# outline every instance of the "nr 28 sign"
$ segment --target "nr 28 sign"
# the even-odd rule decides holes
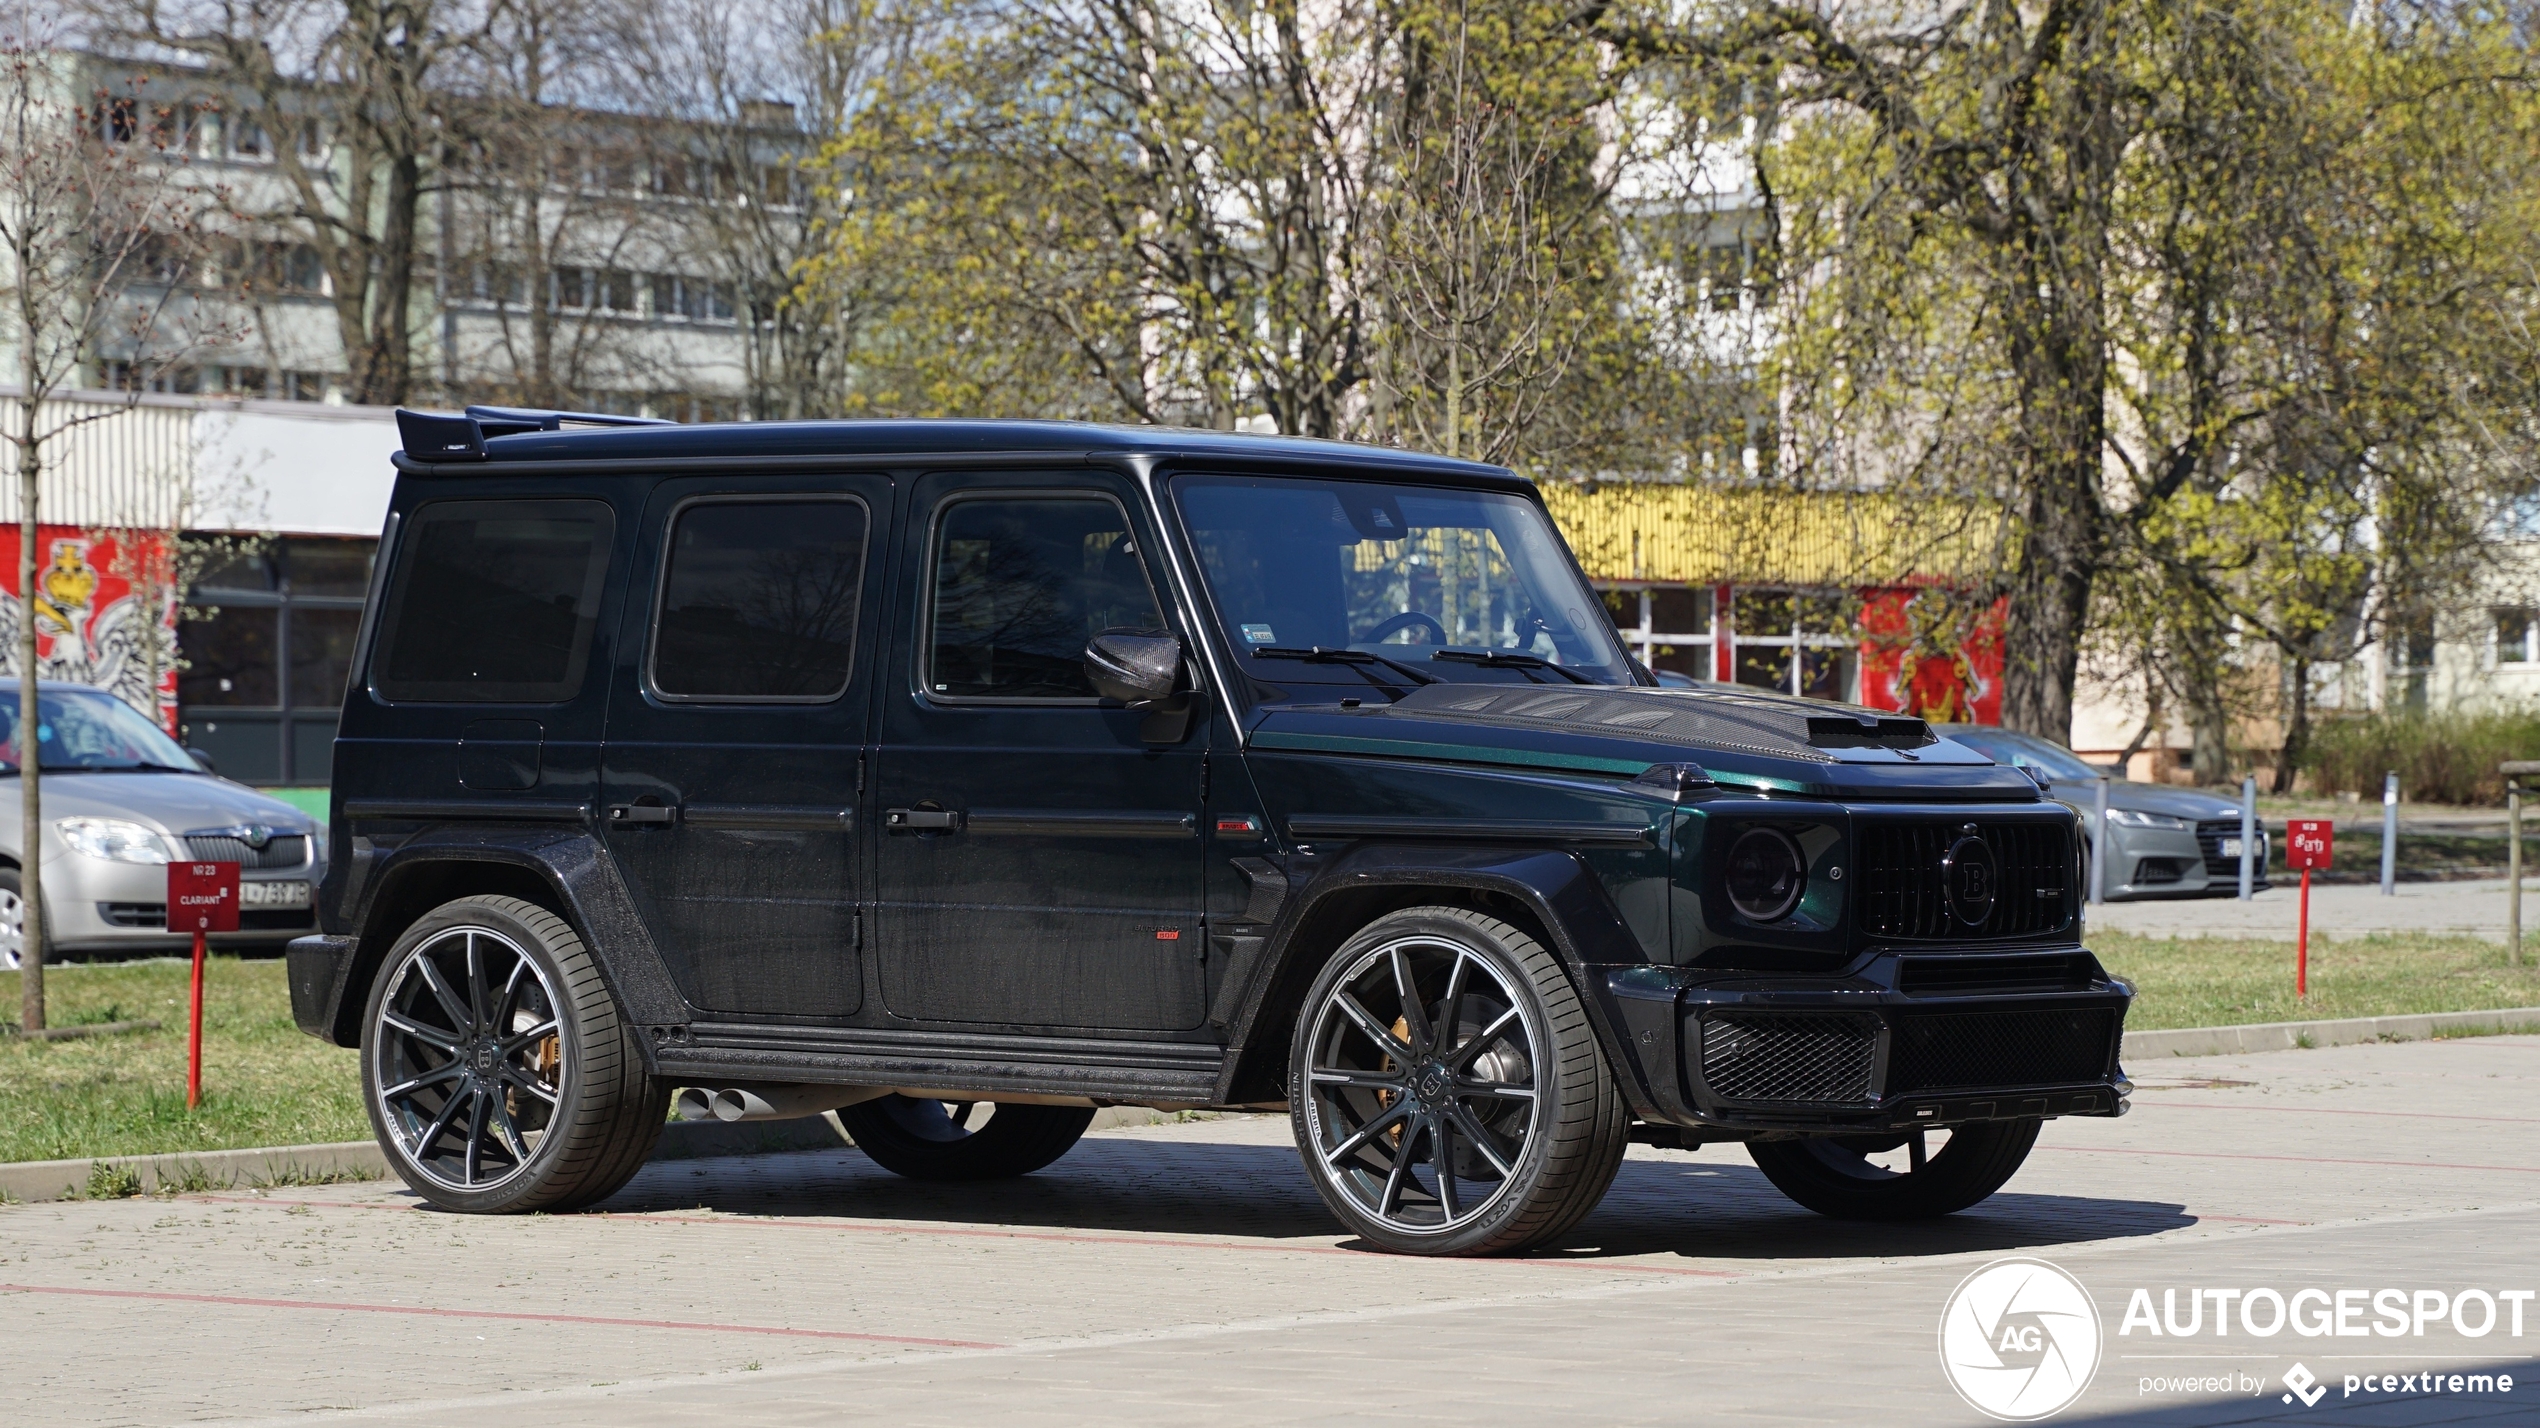
[[[2326,820],[2288,820],[2286,853],[2288,868],[2296,871],[2329,868],[2333,849],[2333,824]]]
[[[240,864],[233,862],[181,862],[168,864],[167,929],[172,932],[226,932],[239,930]]]

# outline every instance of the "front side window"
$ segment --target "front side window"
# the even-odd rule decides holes
[[[828,700],[844,694],[849,678],[867,531],[867,511],[858,501],[830,499],[777,502],[709,502],[687,506],[673,521],[650,672],[655,692],[675,698],[734,700]]]
[[[1236,650],[1354,648],[1423,663],[1444,679],[1476,666],[1470,656],[1498,653],[1551,661],[1605,684],[1633,682],[1596,594],[1579,579],[1541,507],[1504,493],[1341,481],[1194,476],[1178,479],[1174,488],[1228,639]],[[1286,681],[1363,682],[1335,665],[1284,666],[1279,677]]]
[[[581,686],[597,619],[613,524],[608,506],[592,500],[440,502],[420,508],[410,524],[386,603],[372,685],[386,699],[466,703],[550,703],[571,699]]]
[[[964,499],[944,507],[935,537],[924,688],[946,698],[1095,699],[1096,692],[1082,671],[1083,651],[1090,638],[1109,629],[1161,629],[1162,617],[1121,508],[1108,498],[1087,495],[1015,496]]]

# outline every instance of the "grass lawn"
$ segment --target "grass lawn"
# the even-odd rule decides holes
[[[2540,972],[2528,950],[2521,968],[2508,967],[2505,947],[2476,938],[2426,935],[2383,935],[2332,941],[2314,938],[2310,948],[2308,998],[2294,996],[2295,948],[2290,941],[2203,938],[2169,939],[2112,933],[2091,936],[2089,944],[2108,968],[2136,985],[2139,995],[2126,1020],[2129,1029],[2140,1030],[2540,1006]]]
[[[177,1152],[368,1139],[371,1133],[357,1090],[356,1052],[325,1045],[300,1033],[291,1021],[282,961],[214,958],[207,968],[205,1106],[190,1116],[184,1108],[186,964],[177,960],[51,967],[46,980],[54,1025],[156,1018],[164,1030],[58,1042],[0,1038],[0,1162]],[[2507,968],[2502,947],[2467,937],[2395,936],[2314,942],[2308,1002],[2292,996],[2292,946],[2280,941],[2173,940],[2110,934],[2091,939],[2102,960],[2141,992],[2128,1023],[2136,1030],[2540,1005],[2540,968]],[[14,1011],[20,990],[17,973],[0,974],[0,1016]]]
[[[284,962],[215,956],[207,962],[203,1106],[190,1115],[185,1106],[188,962],[171,960],[47,967],[48,1020],[52,1026],[156,1018],[162,1030],[59,1041],[0,1038],[0,1162],[366,1140],[372,1135],[357,1088],[357,1054],[304,1036],[292,1022]],[[20,974],[0,972],[0,1014],[14,1023],[20,996]]]

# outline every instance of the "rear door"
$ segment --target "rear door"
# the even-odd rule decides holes
[[[662,483],[646,510],[610,701],[602,771],[605,838],[671,972],[695,1007],[736,1016],[832,1019],[853,1015],[863,1003],[856,804],[865,766],[871,634],[877,620],[875,530],[888,528],[892,482],[878,473],[780,478],[693,478]]]
[[[1205,720],[1174,745],[1141,743],[1142,712],[1103,705],[1082,673],[1082,647],[1105,628],[1167,628],[1148,552],[1155,547],[1136,492],[1123,477],[1084,471],[941,473],[919,481],[906,534],[906,583],[916,599],[883,693],[875,830],[879,980],[888,1012],[903,1018],[1016,1028],[1175,1031],[1198,1027],[1204,1015],[1201,837]]]

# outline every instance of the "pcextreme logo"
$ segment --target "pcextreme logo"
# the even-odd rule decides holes
[[[2053,1264],[2030,1258],[2011,1258],[1990,1262],[1961,1281],[1943,1308],[1938,1347],[1945,1373],[1960,1396],[1980,1412],[2003,1421],[2026,1422],[2048,1418],[2072,1404],[2087,1389],[2099,1365],[2102,1345],[2101,1320],[2088,1292],[2074,1277]]]

